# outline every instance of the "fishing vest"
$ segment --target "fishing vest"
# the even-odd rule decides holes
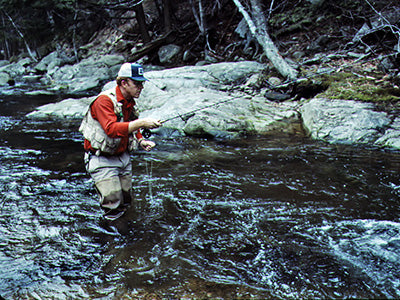
[[[96,154],[98,157],[101,153],[105,153],[110,155],[114,155],[120,143],[121,138],[112,138],[107,135],[104,130],[101,126],[99,122],[93,118],[91,112],[91,107],[95,100],[96,101],[98,97],[96,97],[90,104],[88,109],[84,117],[80,126],[79,131],[83,134],[84,138],[88,140],[93,148],[96,150]],[[124,119],[122,111],[122,103],[118,102],[115,92],[115,89],[110,89],[98,94],[108,96],[111,100],[113,104],[114,108],[114,112],[120,122],[124,122]],[[128,151],[132,151],[137,149],[138,143],[136,138],[134,134],[130,134],[129,137],[128,147]]]

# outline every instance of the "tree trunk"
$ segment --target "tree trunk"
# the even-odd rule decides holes
[[[205,18],[202,0],[196,0],[196,5],[192,0],[188,1],[190,2],[192,8],[192,12],[194,16],[196,22],[199,28],[200,32],[200,36],[204,36],[206,44],[209,50],[211,50],[211,47],[209,43],[208,36],[208,29]]]
[[[165,28],[164,32],[170,32],[172,29],[171,12],[171,4],[170,0],[163,0],[163,6],[164,24]]]
[[[257,40],[260,45],[262,46],[267,57],[282,76],[286,77],[293,80],[297,79],[298,72],[286,62],[282,56],[280,55],[278,50],[271,39],[267,31],[265,18],[263,14],[259,0],[250,0],[251,4],[252,14],[252,18],[250,15],[245,9],[239,0],[233,0],[233,1],[243,16],[247,23],[251,33]]]
[[[136,13],[136,18],[139,25],[140,32],[144,43],[146,44],[147,43],[151,40],[148,32],[146,24],[144,11],[143,9],[142,2],[134,7],[134,9]]]
[[[193,1],[193,0],[188,1],[190,2],[192,10],[193,15],[201,33],[203,36],[205,33],[205,25],[203,22],[204,19],[202,15],[203,13],[202,8],[202,4],[201,0],[196,0],[196,5]]]

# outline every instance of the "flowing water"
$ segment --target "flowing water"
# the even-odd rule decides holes
[[[116,299],[197,297],[202,298],[343,298],[354,297],[377,298],[400,298],[400,211],[399,206],[400,184],[400,155],[398,151],[329,145],[313,141],[305,137],[285,135],[222,141],[174,137],[170,135],[153,137],[159,146],[151,153],[138,152],[133,156],[135,205],[123,218],[112,223],[103,222],[93,185],[82,167],[82,139],[77,130],[78,122],[46,120],[36,121],[23,117],[34,107],[53,99],[17,97],[0,98],[0,295],[7,299]]]

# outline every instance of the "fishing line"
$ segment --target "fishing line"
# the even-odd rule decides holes
[[[153,162],[151,159],[150,164],[150,171],[149,169],[147,159],[145,162],[146,168],[146,172],[149,191],[150,200],[152,201],[153,200],[152,183],[152,178]]]
[[[196,112],[204,110],[212,107],[217,106],[224,103],[229,102],[235,99],[239,99],[239,97],[232,97],[232,98],[224,100],[196,109],[193,110],[183,114],[184,115],[178,114],[178,115],[167,119],[163,121],[160,122],[163,123],[179,118],[180,118],[184,121],[186,121],[190,118],[196,114]]]
[[[234,97],[227,99],[199,108],[190,111],[183,114],[178,114],[175,116],[161,121],[162,124],[166,122],[168,122],[175,119],[180,119],[185,122],[196,114],[196,112],[197,112],[213,107],[229,102],[236,99],[240,99],[242,97]],[[142,129],[142,134],[145,138],[149,138],[152,134],[151,130],[147,128]]]

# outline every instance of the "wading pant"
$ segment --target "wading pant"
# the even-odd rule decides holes
[[[97,156],[86,152],[84,157],[86,170],[90,175],[94,182],[97,191],[100,197],[100,202],[101,206],[105,211],[112,210],[126,206],[130,206],[132,197],[131,195],[132,183],[132,166],[129,153],[126,152],[118,156]]]

